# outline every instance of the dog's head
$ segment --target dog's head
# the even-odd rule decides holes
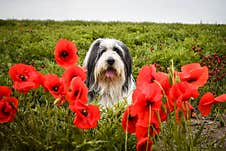
[[[87,78],[86,83],[90,91],[101,91],[102,88],[114,85],[121,85],[123,90],[120,91],[126,91],[128,88],[128,81],[130,81],[132,70],[132,60],[128,49],[126,45],[119,41],[114,39],[97,39],[92,43],[86,56],[84,61],[84,65],[87,69]]]

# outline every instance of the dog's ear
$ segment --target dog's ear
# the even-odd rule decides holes
[[[87,53],[84,61],[83,66],[87,68],[87,75],[86,84],[88,88],[92,87],[95,81],[94,76],[94,70],[96,63],[96,59],[98,55],[98,51],[101,40],[102,39],[98,39],[94,41],[91,45]]]
[[[126,80],[123,86],[123,89],[126,90],[128,89],[128,84],[131,79],[132,69],[132,58],[131,56],[128,48],[124,43],[120,42],[119,43],[120,47],[124,50],[124,56],[123,61],[125,65],[125,74]]]
[[[129,51],[128,47],[124,44],[120,47],[122,47],[125,53],[125,60],[127,61],[125,61],[128,74],[131,75],[132,73],[132,58]]]
[[[132,74],[132,58],[130,54],[129,50],[127,46],[121,42],[119,43],[120,47],[124,50],[124,59],[123,59],[126,66],[126,71],[129,76]]]
[[[100,38],[96,40],[90,45],[88,52],[86,54],[83,64],[84,67],[87,67],[89,62],[90,57],[92,52],[95,53],[93,52],[97,52],[98,49],[101,41],[103,39]]]

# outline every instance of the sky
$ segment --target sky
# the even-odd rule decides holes
[[[0,19],[33,19],[44,20],[48,19],[61,21],[64,20],[74,20],[97,21],[116,21],[149,22],[172,23],[195,23],[222,24],[226,24],[226,0],[0,0]]]

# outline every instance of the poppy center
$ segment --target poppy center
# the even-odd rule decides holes
[[[143,143],[140,148],[142,149],[140,150],[146,150],[146,145],[147,144]]]
[[[57,85],[55,86],[54,87],[53,85],[52,90],[56,92],[59,90],[59,86]]]
[[[2,113],[5,115],[10,115],[10,111],[11,109],[9,105],[10,104],[7,104],[5,103],[2,108]]]
[[[76,96],[77,97],[79,93],[79,90],[77,90],[74,92],[74,96]]]
[[[82,114],[87,117],[88,115],[88,111],[84,109],[81,111]]]
[[[135,117],[129,114],[128,120],[131,121],[135,119]]]
[[[155,79],[154,76],[151,76],[150,83],[153,83]]]
[[[75,75],[73,75],[71,79],[75,78],[76,77],[77,77],[76,73]]]
[[[190,83],[197,81],[197,79],[195,78],[191,78],[186,81]]]
[[[26,77],[22,74],[20,74],[19,77],[22,81],[26,81]]]
[[[65,58],[69,56],[69,53],[65,50],[63,50],[60,54],[61,57]]]
[[[146,101],[146,106],[149,107],[150,107],[154,104],[153,101],[149,100]]]
[[[70,81],[74,78],[78,76],[76,75],[72,75],[70,79]]]

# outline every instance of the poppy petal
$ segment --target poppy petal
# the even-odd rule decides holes
[[[223,94],[215,98],[216,103],[221,103],[226,102],[226,94]]]

